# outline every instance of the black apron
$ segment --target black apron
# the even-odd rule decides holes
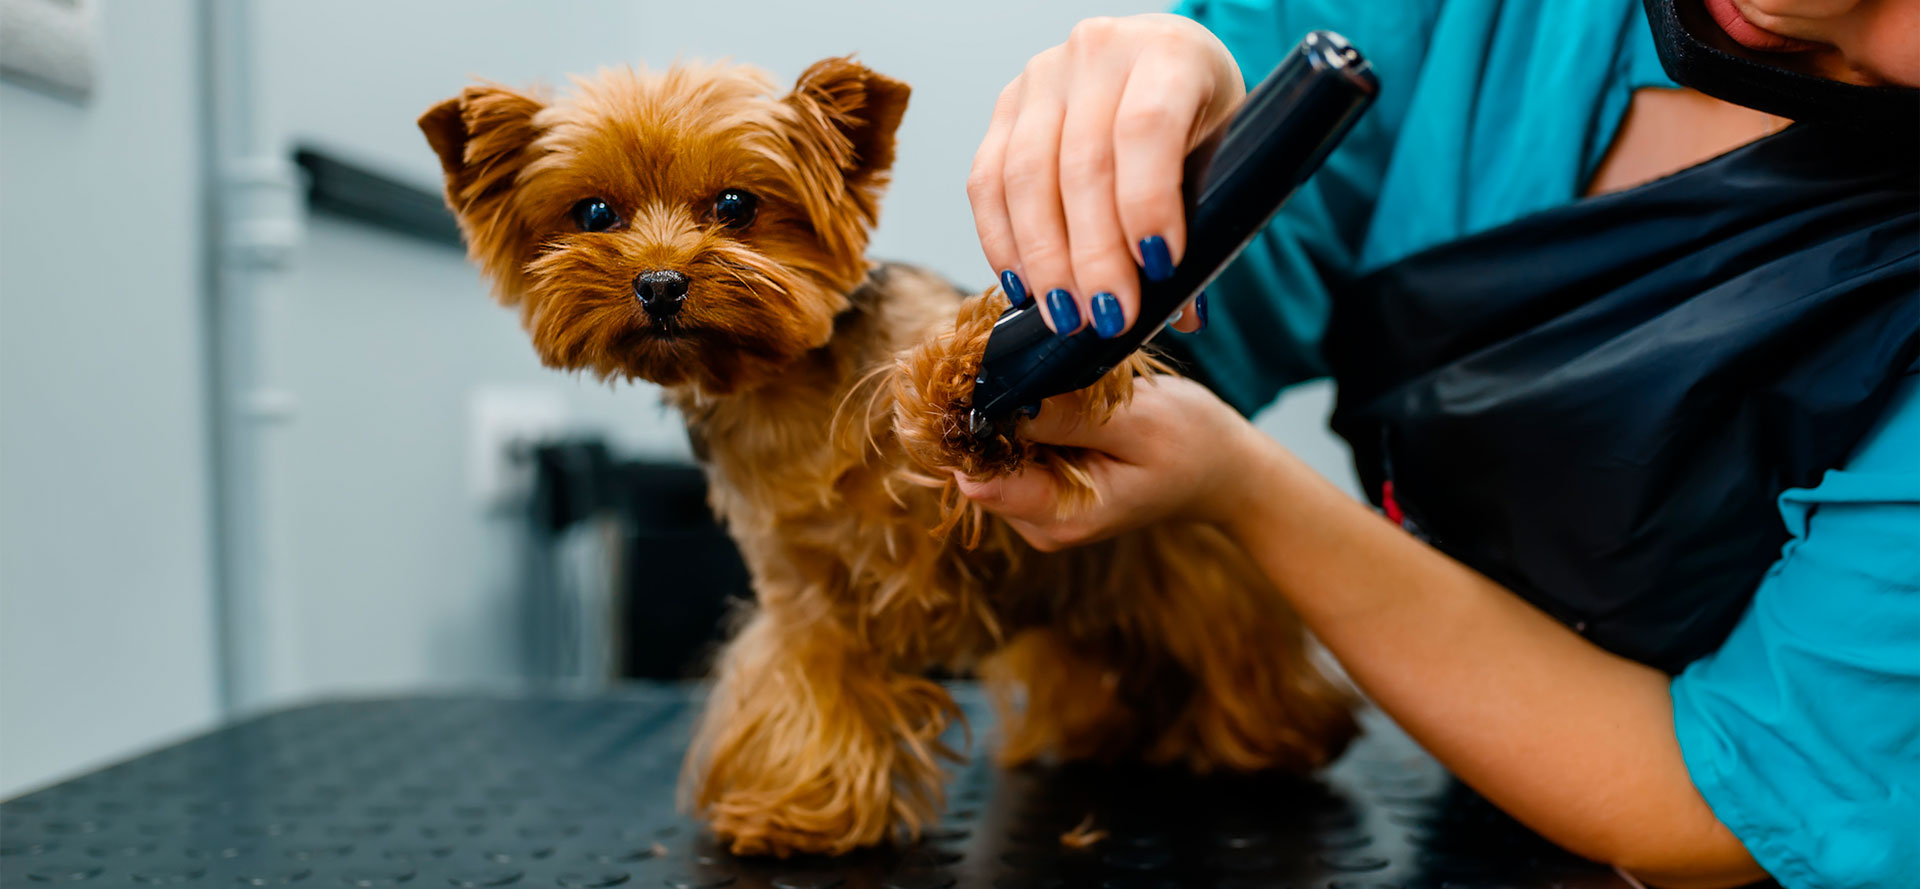
[[[1655,183],[1554,209],[1412,256],[1335,290],[1324,355],[1339,386],[1332,428],[1349,442],[1368,496],[1442,551],[1501,583],[1610,651],[1671,672],[1720,646],[1788,537],[1775,500],[1787,488],[1814,485],[1857,444],[1920,355],[1920,196],[1914,150],[1802,124]]]

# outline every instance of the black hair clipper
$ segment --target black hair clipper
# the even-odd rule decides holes
[[[1037,406],[1042,399],[1090,386],[1152,337],[1254,238],[1292,193],[1314,172],[1377,95],[1379,84],[1364,57],[1337,34],[1322,30],[1309,33],[1247,97],[1233,118],[1203,141],[1185,160],[1183,188],[1187,220],[1185,256],[1169,278],[1156,282],[1142,276],[1139,318],[1125,334],[1102,340],[1089,325],[1073,336],[1058,337],[1044,324],[1040,299],[1004,313],[990,333],[971,400],[968,431],[977,442],[1008,431],[1018,410]]]

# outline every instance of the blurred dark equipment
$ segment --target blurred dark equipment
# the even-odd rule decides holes
[[[535,678],[595,687],[617,678],[679,679],[697,675],[720,632],[729,602],[750,597],[749,575],[734,545],[705,504],[707,487],[702,471],[691,465],[620,459],[597,437],[555,441],[529,448],[524,456],[534,473],[528,506],[523,614],[528,667]]]
[[[334,151],[305,144],[294,149],[293,162],[303,171],[309,209],[365,224],[433,244],[462,250],[462,237],[456,222],[438,191],[425,189],[387,175]]]

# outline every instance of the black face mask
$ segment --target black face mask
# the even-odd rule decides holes
[[[1677,83],[1722,100],[1801,122],[1823,122],[1873,130],[1876,135],[1920,141],[1920,89],[1864,86],[1833,81],[1769,65],[1723,51],[1701,40],[1683,19],[1680,6],[1687,3],[1693,21],[1706,23],[1694,27],[1713,27],[1700,0],[1644,0],[1663,70]]]

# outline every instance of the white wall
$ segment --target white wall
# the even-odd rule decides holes
[[[189,0],[128,0],[101,9],[100,75],[92,102],[78,106],[0,80],[0,798],[206,724],[216,715],[200,301],[196,41]]]

